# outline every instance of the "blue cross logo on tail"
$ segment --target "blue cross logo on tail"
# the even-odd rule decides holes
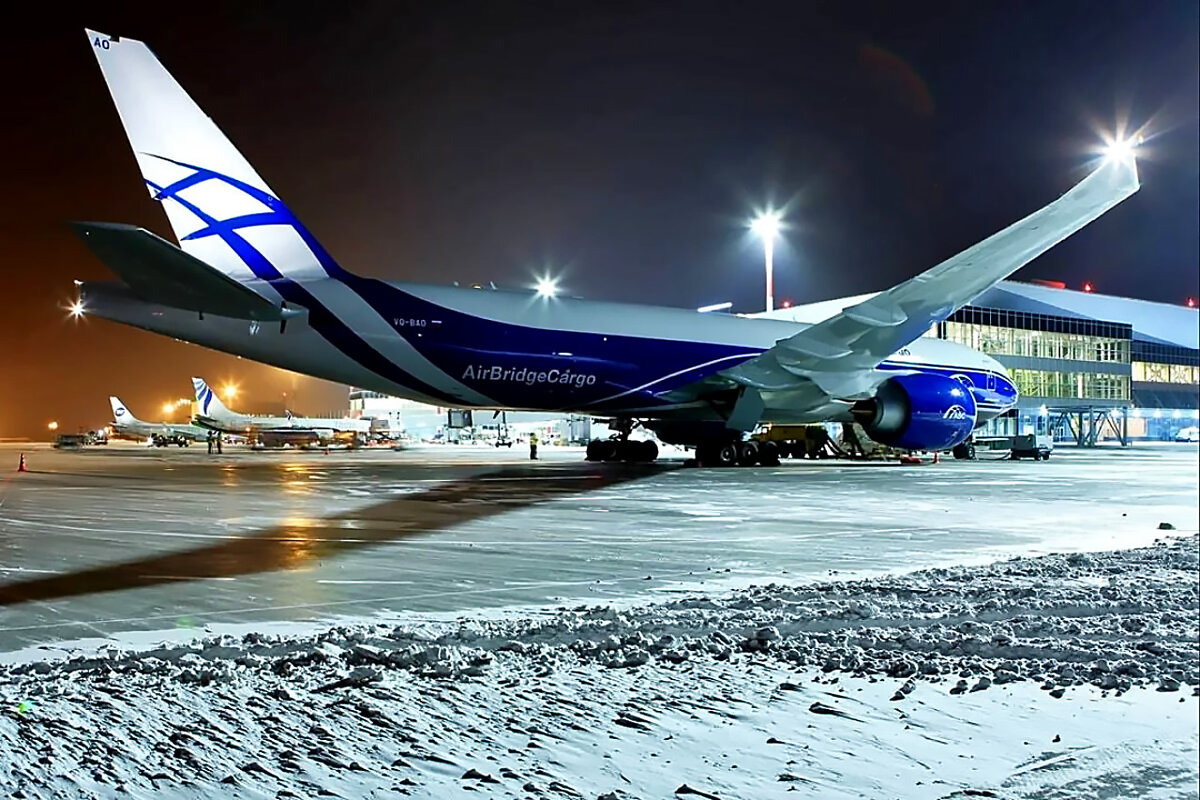
[[[196,398],[201,408],[201,412],[206,415],[209,413],[209,407],[213,398],[213,392],[202,379],[197,378],[193,378],[193,385]]]
[[[151,153],[145,155],[194,171],[166,186],[161,186],[148,179],[144,181],[155,192],[154,199],[160,202],[172,199],[204,222],[205,226],[182,237],[181,241],[193,241],[211,236],[217,236],[226,243],[259,279],[271,281],[285,277],[278,267],[263,253],[248,242],[238,231],[245,229],[280,225],[289,227],[295,231],[312,253],[318,266],[330,277],[341,276],[343,272],[333,259],[281,200],[268,192],[240,180],[209,169]],[[222,220],[180,195],[183,190],[214,180],[236,189],[263,205],[270,210],[235,216]]]

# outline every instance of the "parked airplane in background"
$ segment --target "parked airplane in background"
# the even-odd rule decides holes
[[[965,442],[978,425],[1014,406],[1018,391],[1000,363],[970,348],[921,334],[993,285],[1133,194],[1139,187],[1133,149],[1121,144],[1092,173],[1055,201],[984,241],[897,286],[805,323],[507,292],[396,283],[354,275],[336,262],[142,43],[88,31],[88,41],[98,59],[151,197],[162,204],[180,246],[135,226],[109,223],[75,223],[82,240],[122,281],[81,285],[79,308],[88,313],[301,373],[389,394],[455,408],[558,410],[611,418],[620,438],[588,449],[590,457],[650,460],[657,456],[655,445],[628,440],[637,422],[655,431],[661,440],[696,447],[700,463],[748,463],[757,457],[743,435],[760,423],[859,422],[874,440],[905,449],[948,449]]]
[[[366,419],[342,418],[315,418],[297,417],[290,414],[280,417],[242,414],[227,408],[203,379],[193,377],[192,381],[197,405],[195,419],[201,426],[218,432],[250,436],[267,444],[327,442],[339,439],[351,441],[366,437],[370,431],[370,421]]]
[[[112,427],[115,434],[125,438],[149,440],[157,446],[166,446],[170,444],[187,447],[191,441],[203,441],[209,436],[209,430],[190,424],[153,423],[140,420],[130,413],[118,397],[109,397],[113,415]]]

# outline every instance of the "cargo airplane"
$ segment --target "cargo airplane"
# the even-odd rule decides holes
[[[806,323],[510,292],[392,282],[354,274],[337,263],[141,41],[87,32],[150,196],[163,207],[179,246],[136,226],[110,223],[73,223],[84,242],[121,280],[80,284],[80,309],[97,316],[308,375],[447,407],[567,411],[612,419],[618,437],[591,443],[589,458],[651,461],[658,453],[653,443],[630,440],[629,431],[639,423],[667,442],[695,448],[700,463],[724,465],[768,460],[744,435],[761,423],[857,422],[878,442],[911,450],[943,450],[964,444],[978,425],[1015,406],[1018,390],[1000,362],[950,341],[922,336],[930,327],[1136,192],[1139,186],[1133,148],[1121,142],[1080,182],[1049,204],[970,248],[886,291],[849,301]]]
[[[110,400],[113,416],[112,428],[115,434],[124,438],[149,440],[158,447],[173,444],[186,447],[192,441],[206,440],[210,431],[192,424],[154,423],[140,420],[131,413],[118,397],[112,396]]]
[[[353,440],[357,438],[365,439],[370,431],[370,421],[365,419],[343,418],[316,418],[298,417],[288,413],[284,416],[250,415],[233,411],[227,408],[202,378],[192,377],[197,410],[195,420],[199,425],[217,432],[250,436],[267,444],[282,443],[328,442],[339,439]]]

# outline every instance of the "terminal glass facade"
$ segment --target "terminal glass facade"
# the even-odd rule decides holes
[[[1130,340],[1104,336],[1092,336],[1082,334],[1008,328],[992,325],[948,320],[945,324],[945,339],[963,344],[993,356],[1007,355],[1024,357],[1126,364],[1130,362]]]
[[[1095,404],[1109,406],[1128,405],[1132,395],[1130,364],[1132,355],[1131,339],[1132,330],[1129,325],[1046,315],[1029,312],[968,306],[961,309],[940,325],[934,335],[962,344],[997,358],[1008,370],[1021,395],[1023,406],[1055,405],[1055,400],[1074,407]]]
[[[1200,367],[1180,364],[1168,364],[1139,361],[1133,361],[1132,366],[1132,381],[1181,385],[1200,385]]]
[[[1129,376],[1117,374],[1084,372],[1048,371],[1016,368],[1008,370],[1022,396],[1050,399],[1090,399],[1110,401],[1127,401],[1131,399],[1131,385]]]

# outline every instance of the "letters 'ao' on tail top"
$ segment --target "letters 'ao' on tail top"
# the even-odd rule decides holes
[[[339,268],[241,154],[164,67],[144,42],[86,31],[151,196],[162,204],[182,250],[238,280],[324,278]]]

